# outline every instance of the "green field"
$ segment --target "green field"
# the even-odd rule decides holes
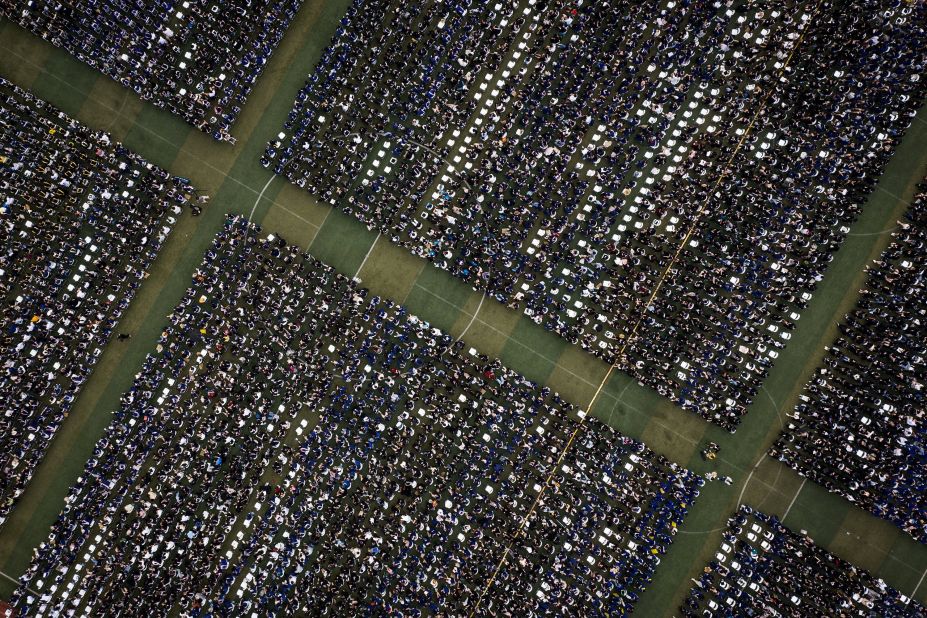
[[[407,305],[413,312],[486,353],[500,357],[509,367],[560,392],[571,402],[586,408],[608,371],[607,365],[412,255],[262,168],[257,161],[267,141],[278,132],[293,100],[334,31],[349,0],[307,0],[264,71],[231,133],[238,138],[236,146],[220,143],[146,102],[58,49],[6,21],[0,21],[0,75],[46,99],[91,128],[107,130],[133,150],[213,196],[210,206],[198,219],[184,214],[119,327],[134,335],[130,341],[110,343],[14,514],[0,532],[0,599],[8,597],[21,574],[61,508],[62,501],[144,358],[189,282],[190,276],[227,212],[243,213],[348,275],[357,275],[367,288]],[[855,507],[764,456],[836,331],[836,321],[853,306],[864,279],[863,267],[889,243],[891,230],[913,195],[915,184],[927,174],[927,111],[922,109],[839,253],[736,435],[730,434],[677,407],[621,372],[613,372],[591,410],[597,417],[667,457],[702,473],[714,469],[735,479],[731,486],[707,484],[635,611],[638,616],[671,616],[719,542],[721,529],[740,501],[779,516],[794,530],[806,530],[821,546],[885,579],[893,587],[926,603],[927,549],[890,524]],[[719,458],[709,466],[698,457],[699,445],[710,439],[722,446]]]

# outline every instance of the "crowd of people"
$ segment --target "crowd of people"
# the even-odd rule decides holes
[[[893,234],[892,243],[868,270],[868,280],[857,305],[839,325],[840,333],[801,396],[789,422],[770,454],[833,492],[894,523],[922,543],[927,543],[927,336],[927,183],[922,184],[904,219]]]
[[[52,437],[71,408],[93,366],[182,209],[193,193],[187,181],[164,172],[110,139],[107,133],[92,131],[36,97],[0,77],[0,301],[3,305],[0,320],[0,520],[2,526],[41,460]]]
[[[223,616],[278,615],[466,615],[480,606],[479,615],[619,615],[629,611],[699,492],[702,478],[658,456],[533,383],[406,312],[404,308],[369,294],[348,278],[240,217],[229,216],[164,330],[68,497],[47,541],[39,546],[13,600],[21,615]]]
[[[179,116],[218,140],[235,142],[230,130],[259,75],[300,7],[302,0],[186,0],[182,2],[147,0],[82,0],[63,2],[48,0],[0,0],[0,14],[36,34],[117,81],[140,97]]]
[[[851,616],[889,618],[927,617],[927,608],[908,598],[865,570],[854,566],[821,548],[808,536],[798,534],[785,527],[776,516],[770,516],[744,505],[729,519],[719,551],[704,569],[681,609],[683,616],[690,618],[706,616],[758,616],[800,618],[811,616]]]
[[[479,0],[432,3],[356,0],[296,101],[279,137],[268,145],[263,164],[413,251],[633,375],[677,403],[733,431],[775,358],[925,94],[927,6],[902,0],[788,1],[771,6],[744,0],[549,2]]]

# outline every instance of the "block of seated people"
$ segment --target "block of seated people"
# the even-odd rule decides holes
[[[878,516],[887,519],[922,543],[927,543],[927,317],[927,182],[921,184],[909,209],[896,228],[890,246],[869,267],[867,280],[856,307],[840,322],[840,334],[829,347],[821,365],[805,387],[796,408],[770,454],[807,477]]]
[[[685,618],[708,616],[781,616],[789,618],[803,618],[809,616],[877,616],[881,618],[897,618],[927,615],[927,608],[910,599],[870,573],[835,556],[816,544],[810,537],[797,533],[786,527],[774,516],[770,516],[744,505],[729,519],[720,547],[690,591],[680,611]]]
[[[777,3],[775,11],[761,3],[687,2],[659,8],[648,2],[540,2],[524,15],[515,2],[403,3],[387,0],[356,0],[296,101],[281,138],[270,143],[261,161],[280,175],[566,338],[627,372],[685,408],[733,431],[789,337],[794,313],[800,313],[925,95],[922,52],[927,44],[927,5],[897,0],[853,0],[850,5],[813,5],[795,0]],[[372,165],[381,150],[396,160],[389,173]],[[473,141],[454,141],[462,133]]]
[[[32,0],[28,2],[0,1],[0,14],[52,43],[132,90],[141,98],[169,111],[219,140],[234,141],[230,131],[256,80],[295,16],[303,0],[235,0],[222,2],[186,1],[180,3],[151,0],[73,0],[61,3],[48,0]]]
[[[269,240],[243,218],[229,217],[165,328],[158,351],[149,355],[68,500],[46,543],[40,547],[13,600],[22,617],[37,615],[44,601],[31,592],[30,582],[75,581],[90,615],[188,612],[194,607],[229,615],[470,615],[542,615],[570,606],[577,615],[616,615],[630,610],[699,492],[702,479],[592,418],[581,419],[572,405],[493,360],[468,354],[466,346],[279,239]],[[61,595],[51,591],[48,614],[69,607]],[[163,405],[154,400],[170,377],[176,381]],[[78,572],[70,562],[73,552],[91,554]]]
[[[0,221],[3,252],[0,256],[0,301],[2,305],[0,359],[0,526],[6,520],[88,377],[103,345],[109,340],[122,315],[193,191],[185,179],[174,177],[111,140],[106,133],[92,131],[35,96],[0,77]]]

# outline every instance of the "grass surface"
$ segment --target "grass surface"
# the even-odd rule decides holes
[[[237,145],[220,144],[171,115],[137,99],[133,93],[16,26],[0,20],[0,75],[30,89],[92,128],[108,130],[130,148],[213,196],[211,205],[200,218],[183,216],[123,319],[120,330],[134,333],[132,340],[109,344],[10,521],[0,531],[0,571],[15,578],[22,573],[62,506],[62,501],[147,353],[153,347],[167,316],[179,299],[226,212],[243,213],[346,274],[357,277],[375,293],[403,302],[416,314],[487,354],[501,357],[509,367],[556,390],[583,408],[591,401],[608,370],[607,365],[400,248],[263,169],[257,162],[266,142],[277,133],[297,92],[333,33],[349,0],[307,0],[258,82],[232,132],[238,139]],[[718,546],[721,529],[740,501],[780,516],[794,530],[807,530],[820,545],[881,577],[905,594],[911,594],[927,570],[927,549],[896,529],[763,456],[835,334],[836,321],[853,306],[865,277],[862,269],[890,242],[890,231],[913,195],[914,186],[927,172],[927,110],[922,110],[830,268],[738,432],[733,436],[682,410],[621,372],[612,372],[591,413],[672,460],[704,473],[711,469],[733,477],[733,485],[707,484],[635,611],[640,616],[672,616],[697,575]],[[719,458],[709,466],[698,457],[699,446],[710,439],[722,446]],[[9,596],[14,584],[0,578],[0,599]],[[921,585],[916,597],[927,603],[927,586]]]

